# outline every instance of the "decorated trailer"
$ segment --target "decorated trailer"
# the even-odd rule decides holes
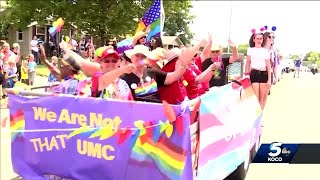
[[[251,160],[259,146],[259,140],[261,133],[261,109],[247,78],[239,81],[235,81],[220,88],[214,88],[199,98],[179,105],[157,104],[97,99],[45,93],[38,97],[26,97],[35,94],[25,91],[19,91],[11,90],[9,97],[12,157],[12,164],[15,172],[26,180],[42,180],[53,179],[76,180],[130,180],[135,179],[152,180],[197,180],[244,179]],[[197,121],[191,124],[195,118]]]

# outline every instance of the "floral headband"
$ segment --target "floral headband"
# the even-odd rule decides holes
[[[264,26],[260,28],[260,33],[263,33],[268,30],[268,26]],[[277,28],[275,27],[277,26],[272,26],[271,30],[273,31],[271,32],[275,32]],[[256,34],[257,33],[256,29],[252,29],[251,32],[252,34]]]

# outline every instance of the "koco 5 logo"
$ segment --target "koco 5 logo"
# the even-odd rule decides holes
[[[282,162],[282,157],[277,157],[281,154],[282,150],[281,145],[282,147],[282,143],[276,142],[274,143],[272,143],[269,148],[269,154],[268,152],[269,158],[268,156],[268,161],[273,162]]]

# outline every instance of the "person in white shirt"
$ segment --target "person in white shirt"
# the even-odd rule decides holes
[[[247,54],[246,69],[245,73],[250,75],[250,79],[252,88],[258,99],[262,110],[264,109],[268,95],[270,87],[271,87],[271,71],[270,54],[267,49],[266,49],[262,47],[263,39],[263,35],[262,33],[258,33],[252,35],[249,42],[250,47],[248,49]]]
[[[33,53],[35,60],[35,61],[38,65],[40,61],[39,56],[39,42],[37,36],[34,36],[32,42],[31,40],[29,48],[31,53],[32,55]]]

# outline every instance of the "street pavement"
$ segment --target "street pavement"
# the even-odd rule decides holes
[[[320,74],[314,76],[309,72],[307,73],[302,73],[300,78],[293,78],[293,74],[285,74],[284,79],[274,86],[272,88],[271,94],[268,99],[267,105],[264,114],[264,125],[262,135],[261,143],[270,143],[276,141],[286,143],[320,143],[320,133],[319,129],[320,125]],[[285,179],[297,180],[312,179],[319,179],[319,173],[320,165],[305,165],[271,164],[251,164],[247,176],[246,180],[254,180]],[[16,176],[13,172],[10,160],[10,136],[8,130],[9,126],[8,123],[6,128],[1,128],[1,172],[0,180],[10,180]],[[8,110],[1,110],[0,118],[2,118],[8,115]],[[46,82],[46,78],[37,78],[37,82],[41,85]]]
[[[320,125],[320,74],[312,75],[311,72],[301,73],[300,78],[293,78],[293,74],[286,74],[285,79],[275,86],[274,86],[268,99],[267,105],[264,114],[264,124],[261,142],[264,143],[280,142],[285,143],[320,143],[320,133],[319,129]],[[272,179],[281,180],[297,180],[320,179],[319,173],[320,165],[309,165],[275,164],[251,164],[247,176],[246,180],[268,180]]]

